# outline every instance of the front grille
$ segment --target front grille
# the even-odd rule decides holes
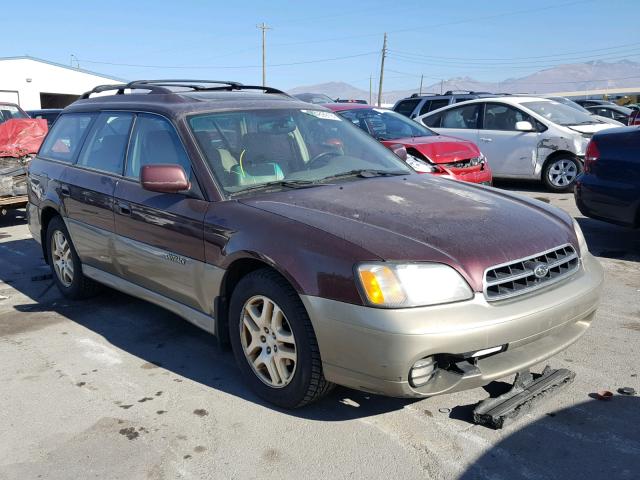
[[[579,258],[573,246],[569,244],[525,258],[489,268],[485,271],[484,282],[484,294],[488,301],[496,301],[524,294],[552,284],[565,278],[577,271],[579,264]]]
[[[476,157],[469,159],[463,160],[459,160],[451,163],[441,164],[442,165],[449,168],[455,168],[459,169],[472,168],[480,165],[485,161],[480,157]]]

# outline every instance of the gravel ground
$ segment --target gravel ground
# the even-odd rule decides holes
[[[554,367],[568,367],[577,373],[575,383],[505,429],[496,431],[471,424],[470,415],[476,402],[505,388],[505,382],[494,382],[485,388],[417,401],[383,398],[338,387],[320,403],[294,412],[275,409],[254,396],[239,379],[231,352],[219,349],[214,338],[164,310],[111,290],[89,301],[69,302],[62,298],[50,279],[37,279],[48,271],[19,211],[0,220],[0,479],[46,479],[97,478],[122,479],[225,478],[277,478],[526,479],[640,478],[640,397],[615,396],[611,401],[598,401],[589,396],[599,390],[630,386],[640,391],[640,233],[581,217],[570,194],[549,194],[529,184],[504,184],[508,188],[563,208],[579,219],[592,252],[599,257],[607,272],[603,302],[592,327],[580,341],[548,362]]]

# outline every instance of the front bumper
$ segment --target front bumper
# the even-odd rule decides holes
[[[318,339],[325,377],[334,383],[361,390],[397,397],[421,397],[453,392],[478,387],[534,365],[563,350],[585,333],[595,315],[603,279],[603,270],[597,260],[588,253],[584,257],[579,271],[564,281],[539,291],[513,299],[488,303],[480,292],[470,301],[438,306],[401,309],[380,309],[343,303],[318,297],[302,296]],[[416,361],[431,355],[458,355],[507,344],[506,350],[477,360],[476,366],[465,373],[440,368],[426,385],[414,388],[408,381],[410,369]]]
[[[492,172],[488,167],[483,169],[447,169],[446,172],[435,172],[431,174],[438,176],[466,182],[487,185],[492,185]]]

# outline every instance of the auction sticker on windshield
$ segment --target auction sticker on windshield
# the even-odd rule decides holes
[[[313,116],[317,118],[331,120],[340,120],[340,117],[339,117],[335,114],[331,112],[328,112],[316,110],[302,110],[300,111],[304,113]]]

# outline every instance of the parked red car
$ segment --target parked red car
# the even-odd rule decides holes
[[[492,181],[492,172],[484,156],[475,144],[466,140],[439,134],[393,111],[360,104],[343,104],[335,103],[323,105],[348,120],[393,150],[399,145],[405,147],[408,155],[406,161],[410,166],[420,173],[429,173],[462,181],[490,185]]]

